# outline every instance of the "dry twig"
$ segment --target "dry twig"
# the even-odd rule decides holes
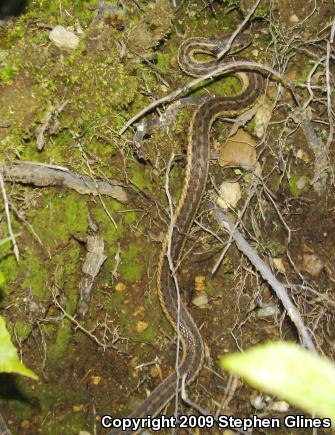
[[[227,229],[234,239],[238,247],[253,265],[256,269],[269,284],[275,292],[277,296],[281,301],[286,310],[288,315],[296,327],[301,339],[303,345],[309,350],[316,351],[313,341],[301,317],[299,312],[291,300],[284,285],[283,285],[276,279],[268,265],[264,262],[252,248],[237,229],[224,212],[215,208],[214,213],[215,217],[221,227]]]
[[[2,193],[7,221],[7,225],[9,234],[12,242],[13,248],[13,249],[17,262],[19,262],[19,250],[16,241],[15,236],[12,229],[11,218],[10,216],[9,205],[5,188],[4,183],[3,177],[0,170],[0,186]]]
[[[119,182],[115,181],[96,181],[87,176],[75,174],[66,168],[62,167],[56,167],[52,165],[30,162],[22,162],[9,166],[0,164],[0,173],[2,173],[6,181],[13,181],[25,184],[31,184],[39,187],[58,186],[64,186],[75,190],[81,194],[106,195],[114,198],[123,203],[128,201],[126,192]]]

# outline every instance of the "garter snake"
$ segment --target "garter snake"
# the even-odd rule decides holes
[[[209,134],[211,126],[217,117],[222,115],[229,116],[236,116],[254,104],[263,88],[263,80],[260,74],[250,71],[246,73],[239,72],[235,74],[243,84],[241,93],[233,96],[214,97],[201,105],[194,113],[190,128],[184,184],[183,190],[177,207],[174,214],[174,227],[170,242],[170,257],[175,266],[178,263],[189,231],[199,207],[204,191],[208,174],[210,145],[209,140]],[[191,383],[198,374],[202,366],[204,355],[204,346],[199,330],[185,304],[181,301],[179,306],[180,310],[178,315],[178,300],[176,290],[166,254],[169,242],[169,232],[162,243],[161,253],[159,258],[157,278],[160,301],[165,314],[176,330],[178,321],[182,347],[182,353],[179,363],[179,377],[175,371],[159,384],[142,404],[131,414],[129,418],[143,418],[156,416],[176,394],[176,383],[186,374],[186,384]],[[181,44],[179,49],[178,60],[183,71],[192,76],[201,76],[215,69],[222,63],[231,63],[231,59],[220,61],[215,60],[197,61],[195,55],[199,53],[204,53],[214,56],[226,42],[202,38],[190,38]],[[112,430],[109,434],[125,433],[130,435],[131,431]],[[241,36],[239,44],[245,45],[245,37]]]

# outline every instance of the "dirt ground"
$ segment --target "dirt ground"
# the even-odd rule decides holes
[[[156,285],[157,259],[170,218],[165,188],[166,171],[172,152],[176,157],[168,179],[175,206],[183,188],[190,119],[197,101],[211,94],[232,95],[241,84],[230,77],[200,86],[182,98],[187,103],[165,119],[162,115],[170,106],[162,105],[141,119],[146,132],[139,140],[135,123],[120,137],[119,130],[143,108],[192,80],[178,67],[178,46],[191,36],[221,38],[238,28],[255,2],[251,1],[182,1],[174,6],[171,0],[111,2],[31,0],[25,14],[0,25],[0,162],[7,192],[0,205],[0,241],[9,236],[5,204],[9,205],[10,217],[20,256],[18,263],[10,240],[0,246],[0,271],[4,278],[0,291],[0,312],[24,363],[39,376],[38,382],[14,375],[0,375],[0,410],[13,434],[104,434],[99,422],[103,414],[125,417],[174,369],[176,353],[175,333],[160,307]],[[335,7],[330,1],[262,1],[241,31],[251,34],[252,43],[238,55],[275,69],[288,81],[283,84],[264,70],[266,89],[256,113],[241,120],[241,127],[255,143],[259,173],[236,164],[223,168],[218,157],[232,127],[232,120],[219,119],[210,132],[213,151],[204,200],[188,238],[177,276],[182,294],[207,346],[204,367],[187,391],[190,399],[209,412],[244,417],[256,414],[283,418],[285,412],[276,411],[277,400],[255,390],[219,369],[219,357],[270,340],[300,341],[296,330],[272,289],[206,209],[206,199],[213,199],[223,181],[238,183],[242,198],[229,212],[232,219],[242,218],[238,229],[286,287],[319,351],[334,361],[335,270],[333,108],[334,43],[330,40]],[[78,291],[86,276],[83,268],[92,236],[100,239],[106,259],[92,279],[92,294],[86,315],[78,316]],[[75,191],[63,181],[68,171],[94,187],[98,181],[116,183],[119,190],[109,195]],[[46,175],[40,178],[14,171],[16,164],[33,161],[40,168],[53,169],[61,180],[53,185]],[[79,38],[77,48],[59,48],[50,39],[50,31],[60,24]],[[306,429],[279,430],[275,433],[323,434],[331,431]],[[197,413],[179,400],[179,411],[187,415]],[[212,270],[226,246],[227,251],[214,276]],[[174,402],[166,410],[166,414],[173,415]],[[303,413],[291,408],[285,414]],[[198,429],[178,433],[201,433]],[[255,410],[255,397],[261,405]],[[273,432],[253,430],[255,434]]]

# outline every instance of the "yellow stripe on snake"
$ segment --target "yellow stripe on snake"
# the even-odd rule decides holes
[[[201,105],[194,113],[190,128],[186,170],[183,190],[178,205],[174,214],[174,228],[170,244],[170,256],[175,266],[178,262],[182,253],[186,239],[201,202],[208,176],[210,147],[209,140],[209,132],[214,121],[220,116],[236,116],[253,105],[263,88],[263,79],[260,74],[250,71],[241,73],[234,73],[244,85],[240,94],[232,96],[214,97]],[[186,376],[186,385],[190,384],[197,376],[202,366],[204,357],[204,346],[200,332],[185,304],[181,300],[178,313],[178,297],[166,254],[169,240],[169,231],[163,242],[158,265],[157,283],[160,302],[165,314],[173,326],[177,331],[177,324],[179,320],[179,335],[181,340],[182,354],[179,361],[178,375],[175,371],[162,381],[132,414],[128,418],[145,418],[149,416],[154,417],[163,409],[176,394],[176,383]],[[214,60],[199,62],[194,55],[202,52],[213,56],[221,50],[225,42],[216,40],[201,38],[191,38],[180,45],[178,59],[183,71],[192,76],[201,76],[217,68],[223,63],[231,63],[231,59],[218,61]],[[111,431],[108,435],[135,433],[130,430],[124,431],[115,429]],[[242,45],[245,40],[242,35]],[[233,61],[237,60],[236,56]]]

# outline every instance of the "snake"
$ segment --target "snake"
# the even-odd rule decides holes
[[[209,135],[212,124],[220,116],[236,116],[254,105],[263,89],[263,77],[255,71],[239,71],[234,74],[242,84],[242,89],[239,94],[230,96],[216,96],[203,103],[195,111],[190,125],[186,167],[182,192],[174,214],[172,236],[169,230],[163,241],[158,263],[157,278],[157,287],[161,306],[166,316],[180,337],[182,350],[178,368],[161,382],[129,417],[134,419],[152,417],[157,416],[162,409],[173,399],[180,386],[180,380],[184,377],[186,386],[195,380],[203,364],[204,356],[204,343],[199,330],[186,305],[178,296],[171,268],[171,260],[173,264],[172,269],[176,268],[181,257],[186,240],[202,200],[208,175],[210,155],[210,142]],[[227,45],[227,38],[222,40],[194,37],[186,40],[179,46],[178,61],[181,68],[186,74],[193,76],[201,76],[215,70],[222,64],[239,60],[235,57],[218,60],[214,57]],[[233,50],[240,50],[250,39],[241,33],[233,45]],[[129,430],[123,431],[115,429],[110,431],[109,435],[137,433]],[[199,61],[199,54],[205,54],[213,58]],[[169,249],[169,259],[167,254]]]

